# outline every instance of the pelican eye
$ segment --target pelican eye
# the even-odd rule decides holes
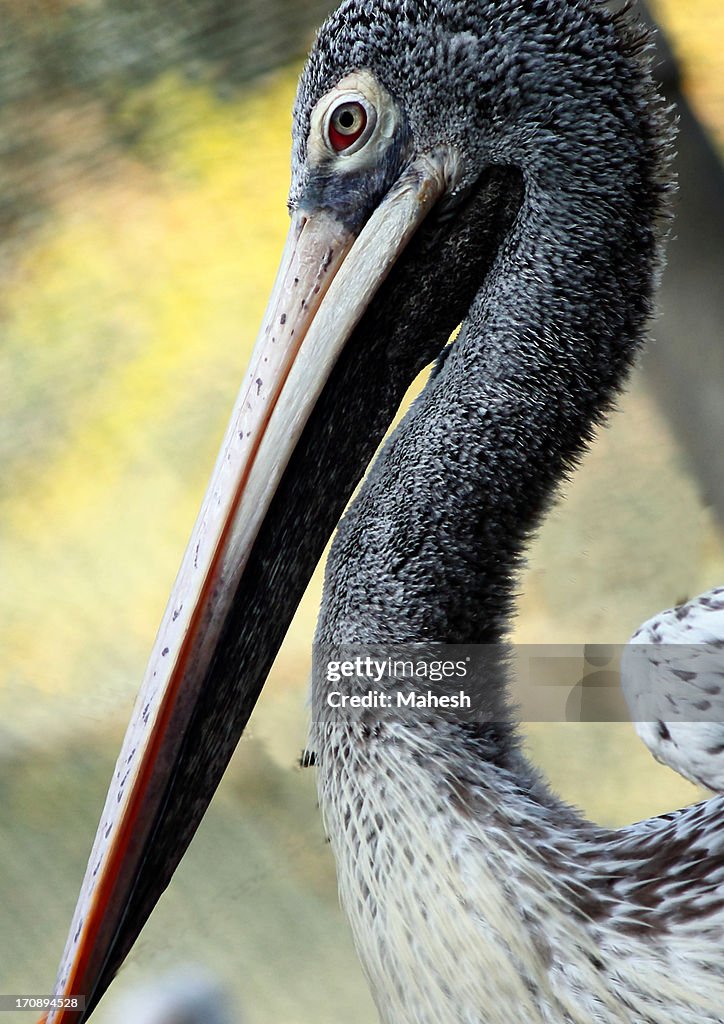
[[[341,153],[353,150],[357,151],[366,143],[375,125],[376,116],[373,108],[357,98],[350,98],[336,104],[330,111],[327,118],[326,131],[326,140],[330,148],[336,153]]]

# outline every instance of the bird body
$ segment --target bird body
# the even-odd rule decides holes
[[[350,921],[356,946],[383,1024],[506,1024],[514,1019],[544,1024],[650,1024],[722,1022],[724,911],[724,797],[616,831],[596,826],[556,799],[522,757],[508,770],[494,765],[482,742],[447,724],[382,725],[374,737],[341,726],[316,736],[320,803],[336,861],[342,905]]]
[[[329,554],[317,645],[496,644],[504,638],[523,544],[609,405],[638,349],[657,257],[654,210],[661,207],[664,158],[655,105],[632,31],[593,4],[555,2],[428,5],[442,23],[435,41],[441,66],[475,55],[476,67],[465,75],[501,105],[496,133],[484,122],[500,161],[509,165],[510,190],[524,182],[517,214],[453,345],[444,352],[427,386],[378,457],[338,530]],[[472,728],[437,720],[376,718],[371,726],[329,720],[324,673],[313,680],[311,745],[316,753],[320,804],[337,864],[340,894],[383,1024],[501,1024],[515,1019],[550,1024],[724,1021],[724,800],[616,832],[597,827],[557,800],[521,754],[516,726],[506,705],[506,671],[499,665],[484,682],[489,720]],[[323,30],[321,40],[337,41],[364,4],[346,3]],[[378,17],[404,54],[422,50],[427,36],[408,46],[409,26]],[[479,17],[465,43],[445,22]],[[528,87],[511,92],[513,80]]]

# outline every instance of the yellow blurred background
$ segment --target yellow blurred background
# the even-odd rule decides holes
[[[22,210],[0,206],[9,226],[0,253],[2,339],[0,358],[0,992],[49,992],[123,727],[246,363],[286,231],[290,112],[299,62],[223,84],[168,61],[110,99],[77,89],[43,97],[42,83],[10,106],[10,125],[33,146],[14,150],[4,178]],[[293,768],[305,736],[305,690],[321,576],[317,572],[221,791],[183,866],[118,981],[119,989],[180,960],[210,964],[230,988],[252,1024],[375,1020],[336,901],[334,876],[315,806],[313,773]],[[530,642],[622,642],[648,615],[724,580],[723,537],[664,415],[638,375],[610,429],[602,434],[535,543],[525,579],[516,636]],[[530,747],[564,794],[602,822],[621,823],[694,800],[697,791],[652,762],[627,725],[559,726],[531,726]],[[688,96],[720,145],[724,145],[724,8],[719,0],[659,0],[655,8],[681,60]],[[68,11],[79,3],[0,4],[16,30],[51,48],[68,28]],[[12,57],[6,38],[0,82]],[[30,196],[38,211],[25,218]]]

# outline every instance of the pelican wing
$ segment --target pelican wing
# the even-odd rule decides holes
[[[718,792],[724,792],[724,590],[722,586],[649,619],[634,634],[624,652],[621,672],[623,690],[638,733],[655,758],[693,782]]]

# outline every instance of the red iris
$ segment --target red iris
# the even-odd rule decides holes
[[[341,152],[347,149],[357,141],[363,134],[367,125],[367,115],[364,107],[360,102],[349,101],[339,105],[333,112],[329,120],[328,131],[330,145],[337,152]]]

